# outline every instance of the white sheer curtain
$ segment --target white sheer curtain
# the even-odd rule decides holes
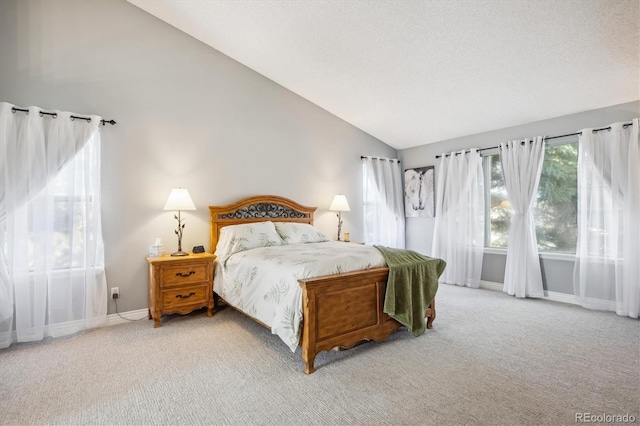
[[[582,129],[579,142],[578,179],[578,234],[576,260],[574,275],[574,291],[580,303],[586,308],[613,310],[619,315],[638,318],[640,306],[640,151],[639,120],[635,118],[630,126],[619,123],[612,124],[609,131],[605,130],[594,133],[593,129]]]
[[[479,288],[484,246],[484,184],[482,162],[478,149],[473,148],[470,152],[460,151],[450,155],[442,154],[437,167],[436,214],[432,255],[447,261],[447,266],[439,281],[443,283],[461,285],[475,288]]]
[[[395,159],[381,159],[369,157],[362,158],[363,166],[363,191],[364,207],[365,243],[379,245],[394,248],[405,248],[405,227],[402,176],[400,162]]]
[[[500,143],[500,155],[506,188],[513,213],[509,234],[504,283],[503,291],[519,298],[544,296],[541,271],[539,262],[535,226],[532,211],[540,179],[545,150],[543,137]]]
[[[91,123],[81,119],[72,120],[69,112],[55,111],[56,117],[41,115],[38,107],[29,107],[29,113],[15,111],[15,105],[0,102],[0,347],[8,347],[12,342],[40,340],[45,336],[59,336],[97,325],[106,319],[107,300],[100,212],[100,149],[99,116],[91,116]]]

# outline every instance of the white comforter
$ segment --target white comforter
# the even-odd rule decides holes
[[[380,252],[374,247],[350,243],[330,241],[330,242],[299,244],[256,248],[237,253],[231,256],[224,262],[216,262],[214,290],[230,304],[271,327],[272,333],[278,335],[294,352],[297,348],[301,333],[302,311],[302,290],[297,279],[306,278],[367,269],[386,265]]]

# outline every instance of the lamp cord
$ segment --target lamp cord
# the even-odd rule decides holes
[[[139,319],[130,319],[122,316],[118,311],[117,299],[113,298],[115,299],[111,299],[114,301],[116,310],[116,314],[121,318],[128,321],[133,322],[139,321],[145,319],[147,319],[147,315]]]

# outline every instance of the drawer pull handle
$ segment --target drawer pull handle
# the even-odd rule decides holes
[[[196,273],[194,272],[196,271],[192,270],[187,273],[181,273],[183,272],[176,273],[176,276],[183,277],[188,277]]]
[[[182,295],[180,294],[176,295],[176,298],[185,299],[195,295],[196,293],[194,292],[193,292],[189,293],[189,294],[185,296],[186,295]]]

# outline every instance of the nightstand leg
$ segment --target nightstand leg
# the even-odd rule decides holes
[[[214,316],[214,305],[213,303],[209,305],[207,311],[207,316],[210,317]]]
[[[151,309],[148,309],[148,319],[151,320],[153,318],[151,313]]]
[[[154,328],[158,328],[161,327],[161,318],[160,314],[156,314],[158,315],[154,315],[153,319],[154,321]]]

